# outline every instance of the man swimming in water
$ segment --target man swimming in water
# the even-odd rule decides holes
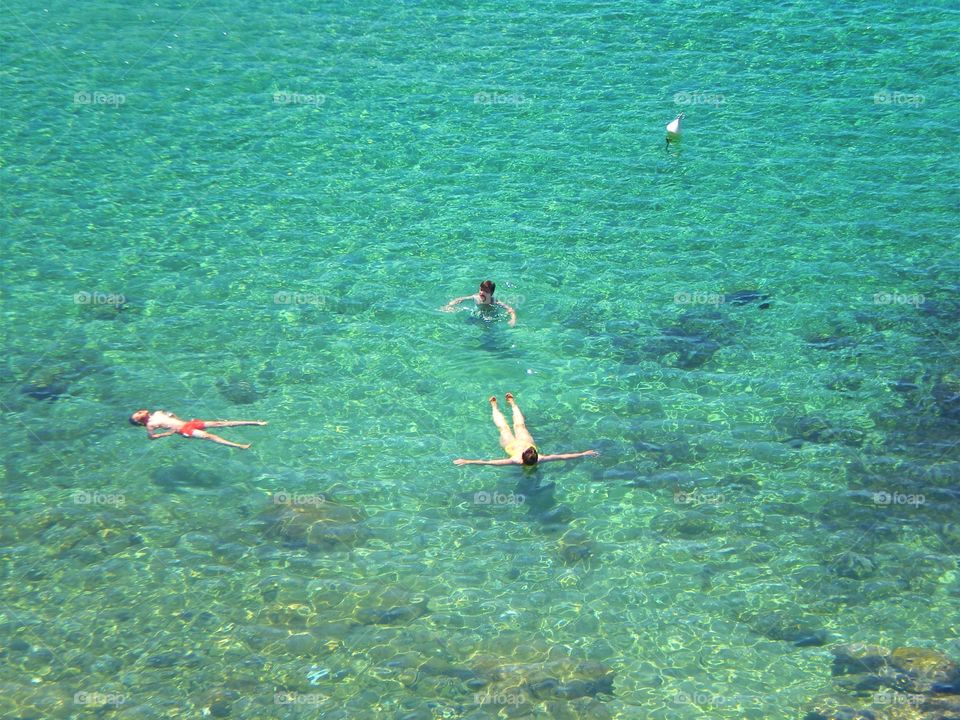
[[[175,434],[179,434],[185,437],[210,440],[219,444],[242,449],[248,449],[251,445],[237,444],[211,433],[205,432],[205,428],[213,428],[250,425],[265,426],[268,422],[258,421],[205,421],[193,419],[188,421],[182,420],[172,413],[161,410],[151,412],[145,409],[136,411],[130,418],[131,424],[145,426],[149,439],[157,439]],[[156,428],[167,428],[169,432],[154,434]]]
[[[452,462],[457,465],[475,464],[486,465],[514,465],[535,466],[539,462],[545,462],[572,459],[582,457],[600,455],[594,449],[582,452],[550,455],[540,455],[533,439],[526,427],[524,418],[511,393],[507,393],[505,399],[512,409],[514,425],[512,432],[498,406],[496,397],[492,395],[489,399],[492,409],[493,421],[500,432],[500,443],[510,458],[494,460],[479,460],[457,459]]]
[[[452,312],[458,304],[467,300],[473,299],[480,308],[489,308],[497,306],[502,307],[508,312],[510,316],[509,324],[511,327],[516,325],[516,312],[510,305],[494,299],[495,283],[490,280],[485,280],[480,284],[478,293],[471,295],[456,298],[441,309],[446,312]]]

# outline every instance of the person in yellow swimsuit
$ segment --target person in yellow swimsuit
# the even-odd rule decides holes
[[[493,421],[500,433],[500,442],[509,457],[504,459],[490,460],[472,460],[460,458],[453,461],[456,465],[476,464],[481,465],[522,465],[531,467],[543,462],[573,459],[581,457],[600,455],[595,449],[581,452],[549,455],[540,455],[534,440],[527,429],[524,418],[511,393],[507,393],[505,399],[512,409],[514,427],[512,431],[500,410],[495,395],[489,398],[492,410]]]

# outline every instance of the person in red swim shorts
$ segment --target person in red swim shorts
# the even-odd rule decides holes
[[[234,443],[205,430],[211,428],[251,425],[266,426],[268,422],[258,421],[206,421],[194,419],[186,421],[167,411],[159,410],[151,412],[145,409],[136,411],[130,418],[131,424],[145,426],[149,439],[157,439],[175,434],[179,434],[185,437],[210,440],[219,444],[242,449],[248,449],[251,445]],[[169,432],[159,433],[152,432],[159,428],[166,428]]]

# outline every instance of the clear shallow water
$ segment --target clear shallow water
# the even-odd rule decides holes
[[[4,401],[2,709],[13,717],[83,717],[114,701],[115,717],[196,717],[205,709],[241,717],[397,717],[488,717],[525,710],[537,717],[798,717],[815,697],[831,693],[829,642],[863,642],[957,651],[957,336],[958,332],[956,11],[943,2],[918,8],[805,6],[744,14],[733,6],[656,5],[305,6],[39,6],[5,5],[3,84]],[[544,453],[598,448],[602,457],[541,467],[534,480],[515,469],[452,466],[452,458],[500,456],[486,397],[514,391]],[[223,432],[254,447],[246,453],[173,437],[150,444],[125,418],[144,405],[192,417],[259,418],[271,425]],[[520,315],[517,327],[438,309],[488,276]],[[614,672],[614,693],[569,700],[523,690],[547,677],[597,681],[584,663],[602,663]],[[665,149],[662,126],[682,109],[687,113],[683,143]],[[524,504],[477,504],[477,492],[524,495]],[[732,302],[741,289],[762,289],[771,307]],[[813,633],[828,645],[795,647]],[[300,504],[273,505],[279,492]]]

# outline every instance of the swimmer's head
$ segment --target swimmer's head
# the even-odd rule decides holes
[[[149,419],[150,413],[149,411],[144,409],[145,410],[139,410],[132,414],[129,419],[130,423],[134,425],[145,425]]]
[[[533,466],[537,464],[539,457],[537,449],[534,446],[529,447],[523,452],[521,457],[524,465],[529,466]]]
[[[480,302],[486,304],[492,302],[495,289],[495,283],[490,280],[485,280],[480,285],[479,290]]]

